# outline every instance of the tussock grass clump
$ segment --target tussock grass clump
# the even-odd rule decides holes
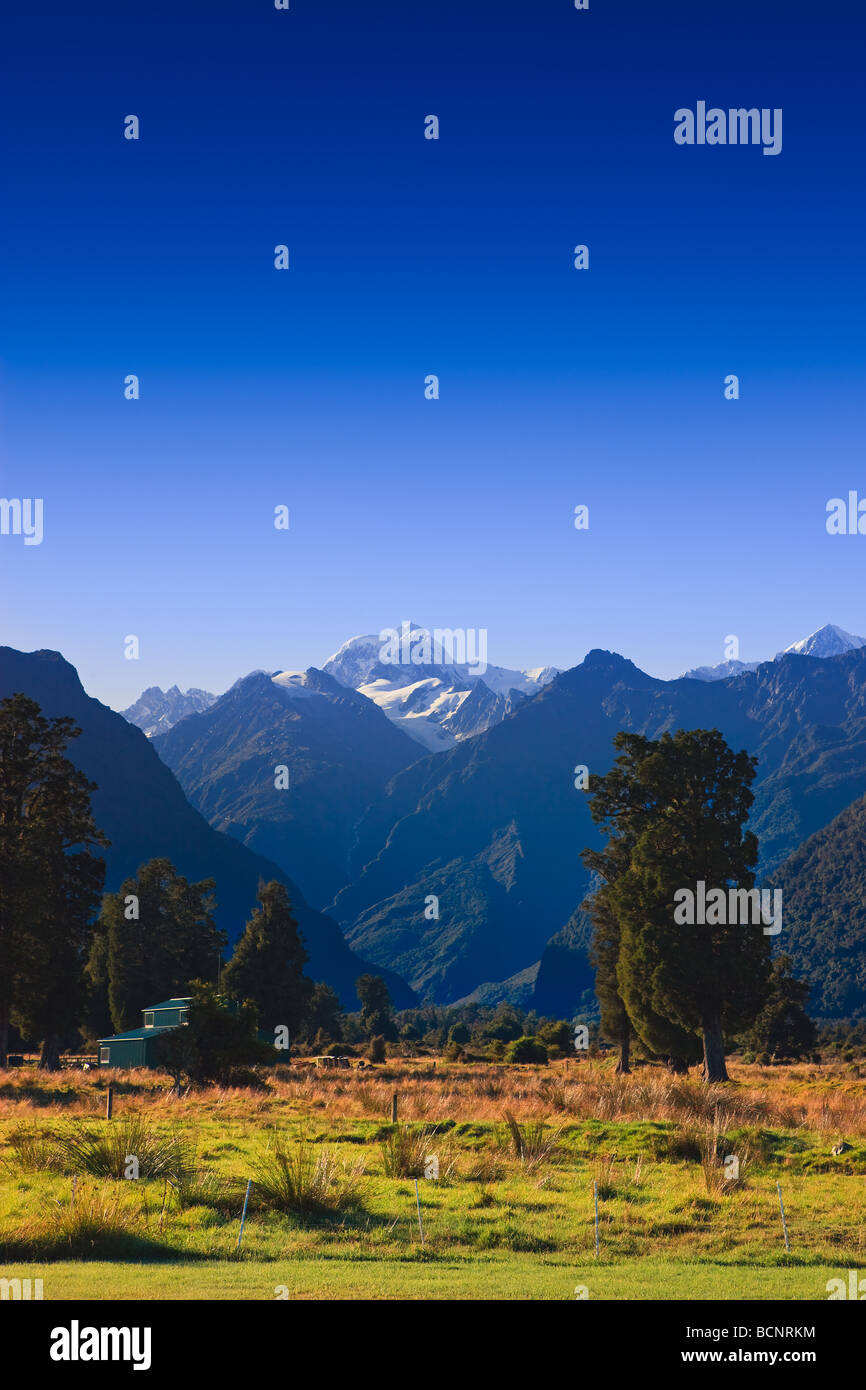
[[[241,1183],[223,1178],[211,1172],[194,1169],[184,1169],[173,1175],[169,1181],[179,1210],[186,1210],[196,1206],[201,1206],[219,1209],[225,1206],[240,1194]]]
[[[567,1112],[571,1106],[571,1098],[568,1091],[562,1082],[549,1078],[544,1078],[539,1085],[538,1094],[540,1099],[554,1110],[560,1112]]]
[[[592,1173],[599,1200],[608,1200],[617,1195],[617,1188],[615,1178],[615,1172],[616,1154],[610,1153],[604,1158],[598,1159],[592,1166]]]
[[[190,1148],[180,1138],[162,1136],[140,1116],[131,1115],[119,1120],[105,1123],[100,1128],[58,1132],[56,1138],[57,1167],[63,1172],[124,1180],[128,1175],[130,1159],[137,1159],[137,1175],[141,1178],[177,1178],[193,1166],[193,1157]]]
[[[252,1169],[254,1204],[274,1210],[298,1214],[317,1214],[342,1210],[354,1204],[363,1167],[358,1162],[350,1169],[344,1166],[325,1149],[313,1146],[303,1137],[292,1147],[279,1135],[273,1135],[265,1150],[255,1158]]]
[[[556,1157],[559,1151],[561,1130],[550,1131],[543,1121],[528,1121],[521,1125],[510,1110],[504,1110],[505,1128],[497,1133],[498,1146],[516,1157],[527,1171],[531,1171]]]
[[[112,1184],[109,1192],[102,1187],[85,1188],[84,1184],[78,1184],[68,1199],[49,1198],[43,1201],[39,1215],[19,1228],[15,1235],[0,1246],[4,1258],[9,1260],[130,1259],[166,1256],[166,1247],[149,1239],[144,1229],[140,1210],[127,1204],[125,1191]]]
[[[104,1238],[127,1234],[139,1222],[138,1214],[123,1203],[121,1193],[108,1191],[100,1187],[85,1189],[80,1186],[70,1200],[51,1199],[46,1204],[46,1217],[50,1220],[53,1236],[75,1248],[91,1247]]]
[[[711,1196],[716,1197],[736,1191],[744,1186],[746,1169],[752,1156],[744,1145],[736,1145],[723,1134],[722,1117],[717,1109],[712,1124],[706,1127],[699,1141],[702,1168],[707,1192]]]
[[[425,1162],[432,1152],[432,1142],[436,1131],[427,1128],[415,1129],[408,1125],[398,1125],[393,1127],[381,1146],[381,1150],[385,1175],[390,1178],[423,1178]]]
[[[60,1161],[56,1131],[25,1123],[14,1127],[7,1135],[7,1140],[12,1152],[5,1159],[5,1165],[11,1170],[19,1173],[57,1170]]]
[[[499,1182],[505,1179],[507,1175],[507,1170],[501,1156],[494,1152],[481,1152],[467,1161],[460,1176],[466,1181],[480,1183],[484,1188],[492,1183]]]

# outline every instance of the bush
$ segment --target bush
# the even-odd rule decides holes
[[[506,1061],[510,1063],[533,1063],[546,1064],[548,1060],[548,1053],[546,1045],[536,1037],[523,1036],[513,1041],[508,1047],[505,1054]]]
[[[232,1067],[227,1071],[221,1084],[227,1087],[242,1089],[259,1090],[268,1090],[268,1082],[255,1069],[243,1067]]]
[[[158,1063],[174,1077],[176,1089],[180,1090],[182,1076],[186,1076],[192,1084],[225,1083],[232,1072],[276,1061],[273,1045],[259,1040],[257,1034],[257,1011],[248,1001],[238,1007],[230,1006],[213,986],[193,981],[188,1024],[161,1035],[158,1041]]]
[[[367,1053],[368,1058],[371,1063],[384,1063],[386,1059],[386,1052],[385,1039],[383,1035],[378,1035],[371,1038]]]

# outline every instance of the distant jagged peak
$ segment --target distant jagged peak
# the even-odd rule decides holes
[[[778,653],[773,660],[778,661],[793,655],[804,655],[819,659],[829,659],[866,646],[866,639],[850,633],[836,625],[828,623],[805,637],[794,642]],[[712,666],[702,666],[686,671],[681,678],[688,678],[706,681],[716,681],[756,670],[763,663],[758,661],[744,662],[737,659],[730,659]]]
[[[866,638],[852,634],[834,624],[827,623],[808,636],[793,643],[777,654],[776,659],[791,654],[806,655],[824,659],[866,646]]]

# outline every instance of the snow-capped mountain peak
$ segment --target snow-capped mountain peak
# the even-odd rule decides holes
[[[199,713],[209,708],[215,701],[217,697],[209,692],[196,688],[190,688],[184,693],[175,684],[165,691],[157,686],[146,689],[135,703],[122,712],[124,718],[136,725],[149,737],[166,732],[182,719],[193,713]]]
[[[819,658],[827,658],[866,646],[866,638],[854,635],[833,624],[826,624],[806,637],[793,643],[777,654],[776,659],[789,654],[807,655]]]
[[[428,629],[406,621],[400,627],[349,639],[321,668],[336,680],[373,700],[393,722],[430,751],[445,748],[502,720],[520,697],[533,694],[559,673],[552,666],[519,671],[486,664],[486,632],[483,648],[477,633],[473,638],[456,630]],[[480,694],[460,719],[457,715],[470,693],[480,686]]]
[[[833,624],[826,624],[806,637],[795,642],[776,654],[774,661],[789,655],[806,655],[821,659],[831,658],[866,646],[866,639],[852,634]],[[710,681],[722,680],[741,673],[755,670],[761,663],[756,661],[747,662],[731,659],[716,665],[696,667],[684,673],[682,677]]]

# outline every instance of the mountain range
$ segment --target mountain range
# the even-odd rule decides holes
[[[188,717],[153,742],[159,755],[175,774],[191,802],[212,825],[284,867],[292,864],[291,874],[310,901],[321,907],[348,882],[356,826],[368,807],[380,797],[390,779],[424,752],[371,701],[313,667],[305,673],[253,674],[239,681],[205,712]]]
[[[751,823],[761,845],[761,875],[766,883],[800,844],[866,791],[866,649],[827,659],[791,655],[722,681],[658,681],[618,655],[593,650],[580,666],[562,674],[500,724],[442,754],[419,761],[399,774],[359,824],[352,879],[330,908],[356,950],[399,971],[418,992],[448,1003],[486,984],[520,975],[539,960],[535,999],[539,1008],[557,970],[547,952],[577,951],[576,982],[586,988],[585,931],[575,913],[589,886],[579,850],[598,842],[585,797],[574,787],[573,769],[580,764],[602,774],[611,766],[613,734],[624,728],[654,738],[673,728],[719,728],[734,748],[746,748],[759,758]],[[431,895],[438,901],[438,918],[427,918],[424,907]],[[784,945],[797,959],[798,945],[785,936]]]
[[[140,728],[149,738],[168,730],[188,715],[202,711],[210,707],[217,697],[209,692],[192,687],[183,693],[175,684],[166,691],[157,686],[146,688],[136,702],[121,712],[123,717]]]
[[[334,920],[310,907],[296,883],[281,868],[228,835],[219,833],[190,805],[169,767],[159,758],[151,741],[136,726],[85,693],[74,667],[55,651],[22,652],[0,646],[0,700],[20,691],[38,703],[46,716],[70,715],[83,731],[69,746],[68,757],[98,788],[93,797],[94,819],[112,842],[106,852],[106,891],[114,891],[145,862],[155,857],[168,857],[189,880],[216,879],[216,921],[234,942],[255,906],[258,881],[276,878],[285,881],[310,958],[307,970],[312,978],[326,981],[336,989],[347,1008],[358,1008],[353,981],[370,969],[386,978],[393,997],[408,1005],[415,996],[393,972],[372,966],[350,950]]]
[[[824,659],[866,646],[866,639],[853,635],[833,624],[827,624],[806,637],[794,642],[776,655],[776,661],[789,654],[804,655]],[[701,666],[686,672],[683,677],[708,681],[724,679],[742,672],[756,670],[761,662],[743,662],[734,657],[714,666]]]
[[[23,688],[53,713],[72,713],[87,730],[79,748],[87,774],[101,784],[97,809],[113,841],[108,863],[115,883],[145,859],[164,852],[191,876],[217,876],[224,923],[235,937],[244,923],[259,875],[289,880],[321,977],[337,983],[344,997],[366,961],[391,981],[396,998],[518,1000],[543,1012],[569,1015],[593,988],[588,958],[589,924],[581,905],[589,885],[579,851],[598,842],[585,795],[574,784],[579,766],[603,773],[612,765],[614,735],[622,728],[654,738],[677,728],[719,728],[733,748],[745,748],[759,759],[750,825],[760,839],[760,881],[785,886],[785,926],[779,943],[814,980],[820,1009],[866,1010],[866,994],[842,934],[826,925],[859,910],[854,896],[837,913],[833,898],[845,875],[831,872],[832,844],[856,865],[851,827],[866,825],[866,810],[850,811],[866,794],[866,643],[830,626],[758,666],[707,679],[658,680],[615,653],[595,650],[570,671],[486,669],[484,683],[463,664],[443,662],[405,672],[382,660],[378,637],[352,639],[321,670],[253,672],[216,700],[151,739],[85,695],[72,668],[56,653],[2,653],[0,694]]]

